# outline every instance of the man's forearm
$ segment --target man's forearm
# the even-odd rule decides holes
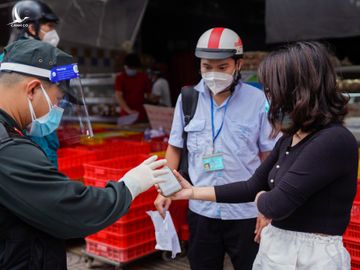
[[[178,170],[178,169],[180,162],[182,148],[178,148],[169,144],[166,151],[165,158],[168,162],[167,161],[167,166],[172,169]]]

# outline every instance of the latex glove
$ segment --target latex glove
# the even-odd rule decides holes
[[[164,175],[168,173],[168,171],[164,169],[162,170],[156,169],[163,166],[168,162],[164,159],[158,161],[156,155],[152,156],[143,162],[138,166],[132,169],[125,174],[121,180],[123,181],[128,188],[134,200],[137,195],[149,189],[153,185],[165,181],[162,179],[158,176]]]

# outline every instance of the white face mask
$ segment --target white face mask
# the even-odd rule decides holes
[[[48,32],[46,32],[42,30],[39,30],[44,33],[44,37],[43,37],[42,41],[50,44],[55,47],[57,47],[58,43],[59,43],[60,39],[59,35],[58,35],[56,30],[55,29]]]
[[[205,72],[207,73],[202,73],[202,77],[205,82],[205,83],[212,92],[215,96],[216,95],[224,90],[232,84],[233,80],[234,80],[233,75],[227,73],[219,72]]]

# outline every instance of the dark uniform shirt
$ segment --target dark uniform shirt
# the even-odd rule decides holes
[[[62,239],[77,238],[92,234],[110,225],[127,212],[132,200],[130,192],[123,182],[109,182],[105,188],[99,188],[84,186],[81,182],[71,181],[65,176],[57,171],[41,149],[34,144],[20,132],[20,128],[14,120],[0,109],[0,122],[4,123],[12,141],[0,143],[0,269],[66,269],[66,260],[64,244]],[[33,245],[35,239],[40,239],[41,245]]]

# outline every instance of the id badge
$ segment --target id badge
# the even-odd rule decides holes
[[[203,156],[203,166],[204,170],[209,172],[214,171],[224,170],[223,158],[223,154],[221,153],[217,153],[215,154],[214,154]]]

